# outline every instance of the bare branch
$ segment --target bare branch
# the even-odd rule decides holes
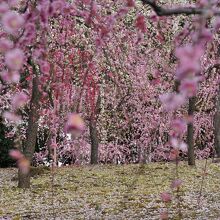
[[[200,15],[205,13],[206,9],[199,8],[193,7],[179,7],[170,9],[162,7],[156,4],[155,0],[142,0],[143,5],[149,5],[155,12],[158,16],[164,16],[181,15]],[[220,15],[220,11],[215,11],[214,10],[213,15],[216,16]]]

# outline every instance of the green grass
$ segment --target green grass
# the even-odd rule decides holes
[[[11,181],[11,178],[16,175],[16,169],[0,169],[0,217],[8,216],[14,219],[54,219],[89,219],[159,219],[160,211],[166,208],[164,203],[160,201],[160,192],[167,191],[171,192],[170,185],[175,176],[175,165],[171,163],[152,163],[144,165],[122,165],[78,166],[59,168],[55,169],[54,196],[52,200],[51,175],[50,171],[43,172],[43,174],[33,177],[31,189],[25,191],[17,188],[15,181]],[[203,175],[204,161],[198,161],[196,168],[190,167],[181,161],[179,167],[179,178],[184,181],[183,185],[180,190],[180,195],[182,219],[219,219],[220,215],[220,165],[208,162],[208,174],[205,176],[200,205],[198,202]],[[175,192],[173,192],[173,201],[167,205],[170,217],[170,219],[179,219],[177,212],[177,202],[175,196]]]

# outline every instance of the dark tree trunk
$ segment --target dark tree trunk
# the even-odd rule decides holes
[[[195,160],[194,143],[194,138],[193,136],[194,132],[193,125],[193,121],[189,123],[187,127],[187,136],[188,152],[188,165],[195,165]],[[192,118],[195,110],[196,97],[193,97],[189,99],[188,115]]]
[[[37,134],[38,127],[39,111],[40,104],[39,103],[40,95],[38,87],[39,85],[39,80],[37,75],[36,73],[33,79],[32,95],[30,103],[29,115],[28,122],[28,126],[26,132],[26,139],[24,143],[23,153],[24,155],[30,162],[31,164],[32,159],[35,149]],[[28,173],[26,174],[22,173],[20,169],[19,168],[18,175],[18,187],[21,188],[29,188],[30,186],[30,174]]]
[[[22,172],[19,168],[18,173],[18,187],[21,188],[25,189],[26,188],[30,188],[30,173],[24,174],[26,173],[22,173]]]
[[[98,154],[99,144],[98,133],[96,124],[96,120],[95,119],[91,117],[90,121],[89,122],[90,135],[91,143],[91,164],[97,164],[98,162]]]
[[[213,122],[214,128],[214,142],[215,152],[217,157],[220,158],[220,89],[219,87],[218,93],[216,99],[217,99],[216,102],[216,113],[215,113]]]

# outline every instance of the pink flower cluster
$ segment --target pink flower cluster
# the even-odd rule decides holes
[[[16,12],[15,11],[11,11],[9,10],[8,12],[4,13],[3,17],[2,18],[2,24],[4,29],[8,34],[17,35],[20,28],[22,28],[23,24],[24,24],[24,20],[22,16]]]
[[[9,50],[5,55],[5,62],[9,69],[12,70],[18,71],[19,70],[22,68],[24,59],[24,55],[22,51],[21,50],[16,48],[16,49]]]
[[[1,34],[0,41],[0,52],[2,53],[4,61],[4,65],[2,65],[2,69],[0,73],[0,77],[5,84],[9,84],[13,83],[15,84],[19,83],[20,79],[20,72],[23,67],[25,60],[25,56],[23,50],[20,46],[19,40],[19,36],[22,32],[25,23],[25,19],[23,15],[19,14],[18,12],[14,10],[18,3],[17,1],[8,1],[8,3],[4,2],[0,2],[0,20],[2,28],[3,33]],[[21,118],[15,112],[26,103],[28,98],[26,94],[22,92],[18,92],[11,100],[12,108],[13,112],[7,111],[2,114],[4,118],[12,122],[19,123]],[[11,41],[15,39],[15,42]]]
[[[65,132],[72,134],[73,136],[77,136],[83,131],[85,127],[84,123],[82,119],[78,114],[73,113],[69,115],[67,121],[65,130],[67,131]]]
[[[5,58],[5,62],[7,70],[7,71],[2,71],[1,76],[4,81],[8,83],[14,83],[19,81],[19,73],[18,71],[22,69],[24,61],[24,54],[22,50],[14,45],[14,43],[10,40],[11,36],[17,38],[21,32],[24,25],[25,21],[24,17],[20,14],[12,9],[17,3],[15,4],[11,1],[7,4],[6,2],[2,2],[0,5],[1,24],[4,31],[4,33],[0,39],[0,51],[4,54]],[[16,2],[18,1],[13,1]]]
[[[28,98],[27,94],[24,93],[24,92],[20,92],[16,94],[15,95],[12,99],[12,107],[15,111],[16,110],[24,106],[28,100]]]
[[[177,109],[182,105],[184,104],[187,99],[187,98],[195,96],[196,93],[198,88],[198,84],[201,78],[197,76],[200,72],[201,67],[200,60],[204,52],[203,44],[191,45],[189,44],[187,45],[176,49],[175,55],[179,60],[179,64],[176,73],[176,78],[180,83],[179,89],[179,93],[178,94],[174,93],[170,93],[162,95],[161,97],[161,101],[164,106],[165,110],[169,111],[173,111]]]
[[[144,33],[148,30],[147,29],[145,21],[145,16],[141,14],[139,14],[136,19],[136,25],[137,29],[141,31],[143,33]]]
[[[176,53],[175,54],[176,56],[179,60],[179,66],[177,70],[176,76],[178,80],[182,80],[188,78],[193,78],[195,75],[196,72],[197,74],[200,70],[200,59],[203,53],[203,48],[200,47],[202,46],[196,45],[198,46],[187,45],[186,46],[179,48],[176,49]]]
[[[184,104],[185,100],[185,96],[184,98],[181,94],[173,93],[168,93],[161,95],[160,98],[161,101],[165,109],[165,110],[170,111],[176,110],[178,108],[183,104]]]
[[[29,172],[30,168],[30,164],[29,160],[26,159],[22,153],[18,150],[11,150],[9,153],[9,154],[11,157],[13,159],[17,161],[17,164],[22,173],[27,174]]]

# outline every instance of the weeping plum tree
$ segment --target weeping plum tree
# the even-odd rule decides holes
[[[122,1],[109,1],[107,5],[99,1],[92,1],[88,0],[69,2],[61,0],[52,1],[45,0],[41,1],[10,2],[3,1],[0,8],[2,29],[0,41],[1,59],[1,87],[9,86],[9,91],[17,91],[17,95],[11,98],[10,107],[3,111],[4,118],[16,127],[22,122],[18,111],[26,104],[30,107],[25,126],[26,130],[23,152],[17,151],[12,151],[11,156],[16,159],[19,167],[19,186],[23,188],[30,187],[29,166],[33,156],[37,133],[39,116],[42,124],[49,127],[51,140],[50,145],[56,153],[62,143],[57,139],[57,133],[63,128],[63,137],[67,131],[75,135],[82,131],[84,126],[79,116],[86,118],[89,114],[90,135],[94,152],[91,157],[91,163],[98,163],[98,141],[96,128],[102,130],[102,124],[97,128],[98,122],[94,116],[96,102],[102,83],[101,114],[104,118],[107,112],[115,111],[118,117],[116,121],[112,116],[108,116],[109,121],[113,121],[115,130],[131,124],[135,135],[128,136],[136,147],[152,146],[152,141],[158,145],[158,149],[147,148],[150,156],[154,150],[154,157],[158,158],[167,154],[163,151],[166,145],[178,151],[187,149],[184,139],[188,139],[189,165],[195,165],[194,144],[193,138],[200,133],[198,128],[202,125],[196,121],[194,108],[196,104],[194,98],[200,91],[199,84],[203,85],[203,74],[208,62],[214,65],[216,54],[216,48],[209,49],[218,34],[220,21],[219,17],[220,11],[217,3],[205,0],[190,6],[160,5],[157,1],[151,0],[136,1],[132,0]],[[188,24],[183,27],[177,27],[177,36],[168,41],[170,46],[165,45],[170,36],[165,33],[174,27],[176,17],[186,19]],[[123,150],[126,155],[130,149],[126,148],[125,143],[114,136],[113,152],[120,156]],[[20,78],[25,70],[29,70],[30,74],[26,79],[27,87],[25,96]],[[128,90],[134,92],[132,98],[127,99],[117,108],[119,101],[124,97]],[[70,114],[76,99],[79,106],[77,117]],[[174,92],[169,85],[177,79],[180,83],[178,91]],[[173,63],[166,59],[172,49],[177,60]],[[81,47],[85,47],[84,56],[89,56],[84,60],[78,60]],[[186,102],[190,100],[188,117],[184,116],[186,112]],[[105,55],[105,50],[111,55],[108,62]],[[33,60],[34,66],[29,64],[27,60]],[[171,133],[167,144],[167,133]],[[122,150],[117,150],[114,146],[120,146]],[[144,126],[146,118],[149,126]],[[159,50],[166,56],[161,57]],[[187,138],[185,132],[188,123]],[[128,14],[132,19],[126,20]],[[154,12],[150,17],[148,12]],[[39,69],[39,75],[34,71]],[[107,77],[112,80],[102,80]],[[109,151],[104,146],[103,151]],[[211,17],[214,22],[209,22]],[[109,126],[104,126],[107,131]],[[76,151],[81,152],[82,148]]]

